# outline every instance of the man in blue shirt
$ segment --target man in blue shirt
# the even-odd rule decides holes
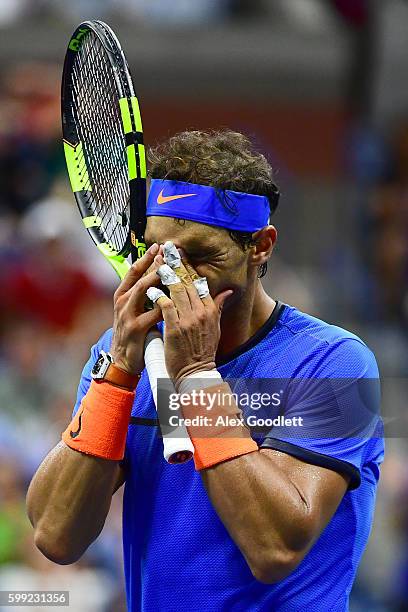
[[[301,609],[342,612],[348,609],[349,593],[370,531],[383,448],[378,410],[378,371],[373,354],[357,336],[272,299],[265,292],[259,279],[276,242],[276,229],[268,222],[278,200],[269,164],[241,134],[230,132],[184,132],[152,152],[150,173],[153,179],[149,196],[146,241],[151,247],[143,259],[135,264],[115,294],[114,324],[93,347],[81,379],[72,422],[33,478],[28,495],[28,508],[38,548],[57,563],[73,563],[102,530],[113,492],[125,482],[123,536],[128,610],[177,612],[183,610],[296,612]],[[150,326],[161,320],[167,368],[178,393],[189,393],[200,388],[235,390],[234,381],[277,380],[282,399],[277,409],[262,411],[262,416],[285,417],[266,430],[249,432],[243,423],[224,427],[213,436],[203,436],[193,427],[188,427],[195,449],[194,461],[175,466],[163,461],[161,438],[157,434],[157,417],[147,374],[143,367],[143,340]],[[184,281],[170,286],[170,297],[160,296],[152,312],[144,313],[145,290],[157,284],[158,274],[147,270],[163,266],[159,245],[169,240],[184,250]],[[116,369],[100,381],[93,380],[92,369],[109,352]],[[194,272],[208,280],[210,295],[200,297],[194,283]],[[248,420],[254,410],[243,406],[242,416]],[[226,409],[217,404],[215,414],[226,414]],[[241,416],[236,404],[228,413]],[[133,381],[141,373],[135,395]]]

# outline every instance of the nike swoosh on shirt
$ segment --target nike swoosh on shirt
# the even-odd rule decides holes
[[[189,194],[183,194],[168,196],[164,196],[163,193],[164,189],[162,189],[157,198],[157,203],[160,204],[164,204],[171,201],[184,198],[191,197],[196,195],[198,195],[193,193]]]

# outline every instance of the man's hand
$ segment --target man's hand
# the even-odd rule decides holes
[[[155,271],[145,274],[148,269],[152,266],[154,258],[160,248],[157,244],[153,244],[141,259],[134,263],[114,294],[114,312],[113,335],[111,351],[116,365],[131,374],[137,374],[141,372],[144,366],[144,340],[149,329],[162,319],[160,310],[156,309],[146,312],[144,310],[146,290],[150,287],[159,285],[160,280]]]
[[[182,282],[168,286],[171,298],[163,296],[156,303],[155,311],[159,310],[162,314],[165,324],[164,342],[166,363],[167,370],[177,389],[180,382],[183,378],[194,373],[216,368],[215,357],[220,337],[220,317],[225,300],[234,292],[230,290],[225,290],[213,298],[210,295],[201,299],[193,283],[193,278],[198,276],[183,255],[181,265],[180,276]],[[155,259],[156,266],[164,263],[162,256],[158,255]]]

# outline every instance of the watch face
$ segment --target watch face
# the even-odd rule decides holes
[[[92,369],[91,374],[92,378],[100,379],[104,377],[108,368],[110,364],[113,360],[111,356],[102,350],[97,360]]]
[[[91,372],[93,376],[97,376],[99,373],[105,360],[104,355],[100,354],[97,360],[92,369],[92,372]]]

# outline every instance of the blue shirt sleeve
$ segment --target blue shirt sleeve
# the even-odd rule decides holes
[[[361,481],[363,469],[372,464],[372,473],[378,475],[378,466],[383,456],[382,424],[380,414],[380,396],[379,375],[375,357],[365,344],[355,338],[347,338],[333,345],[328,345],[324,355],[320,354],[312,368],[309,367],[308,378],[292,379],[289,383],[286,393],[286,399],[282,407],[281,416],[285,420],[272,428],[261,443],[261,447],[275,449],[292,455],[306,462],[328,468],[349,476],[351,489],[358,487]]]

